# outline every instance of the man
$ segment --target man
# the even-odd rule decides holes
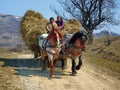
[[[60,29],[54,20],[53,16],[52,18],[51,16],[49,20],[50,20],[46,25],[46,29],[48,34],[49,33],[48,39],[51,34],[50,32],[53,30],[57,30],[55,31],[59,34],[60,40],[61,41],[62,41],[63,37],[62,32],[61,33]],[[63,42],[61,42],[61,43],[62,43]]]
[[[53,17],[50,17],[49,21],[50,20],[46,25],[46,28],[48,34],[51,30],[55,29],[58,29],[58,27],[56,23],[55,22]]]
[[[63,20],[61,16],[57,16],[57,21],[56,22],[60,30],[63,30],[64,28],[64,24]]]

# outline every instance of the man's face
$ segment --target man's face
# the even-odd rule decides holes
[[[53,21],[55,20],[50,20],[51,23],[55,22]]]
[[[56,18],[59,20],[57,21],[61,21],[61,17]]]

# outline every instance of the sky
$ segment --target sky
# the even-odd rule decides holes
[[[42,14],[45,18],[50,19],[48,18],[52,16],[55,17],[57,16],[54,14],[55,13],[51,11],[50,6],[59,7],[57,6],[61,7],[60,6],[57,1],[58,0],[0,0],[0,13],[3,14],[8,14],[20,16],[23,16],[27,10],[31,9],[36,11]]]
[[[9,14],[11,15],[22,16],[20,17],[24,16],[25,12],[30,9],[33,10],[34,10],[42,14],[45,18],[49,19],[50,16],[51,18],[51,16],[55,18],[57,17],[55,13],[54,15],[54,13],[50,8],[50,6],[52,6],[56,8],[57,9],[61,9],[61,8],[59,4],[57,1],[58,0],[0,0],[0,14]],[[112,32],[119,33],[120,35],[120,25],[116,25],[118,26],[112,26],[108,27],[108,25],[106,28],[102,29],[101,30],[109,29],[109,31],[114,31]],[[120,9],[115,11],[117,12],[117,13],[115,17],[118,17],[119,21],[120,19]],[[94,30],[96,31],[94,32],[100,32],[100,30]]]

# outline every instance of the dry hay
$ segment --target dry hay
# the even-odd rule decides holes
[[[21,25],[21,30],[22,36],[26,44],[31,51],[36,52],[38,51],[38,46],[39,48],[38,43],[38,36],[43,33],[46,33],[45,26],[47,22],[47,21],[41,14],[36,12],[32,10],[28,10],[25,14],[22,20]]]
[[[27,46],[31,51],[35,53],[36,51],[37,53],[39,49],[37,48],[39,48],[38,41],[38,36],[44,33],[48,33],[47,32],[45,28],[46,24],[48,21],[48,20],[44,18],[41,14],[32,10],[28,10],[25,14],[22,20],[21,25],[21,30],[22,36]],[[65,30],[64,28],[65,33],[74,33],[79,30],[81,30],[81,24],[76,19],[72,19],[65,22]]]
[[[78,20],[74,19],[71,19],[66,22],[65,23],[65,31],[67,31],[67,33],[74,33],[78,31],[79,30],[81,30],[81,24]]]

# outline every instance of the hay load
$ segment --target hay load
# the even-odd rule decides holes
[[[25,14],[22,20],[21,25],[21,31],[23,39],[25,42],[27,47],[34,53],[38,53],[39,48],[38,39],[39,35],[44,34],[42,33],[47,33],[46,28],[45,29],[46,24],[48,21],[48,20],[44,18],[41,14],[32,10],[28,10]],[[64,31],[66,31],[63,33],[74,33],[79,30],[81,30],[81,24],[75,19],[71,19],[65,22],[65,27]]]
[[[31,51],[35,53],[36,52],[38,52],[38,46],[39,48],[38,43],[38,38],[40,34],[45,33],[46,33],[45,26],[47,22],[47,18],[46,20],[41,14],[36,12],[32,10],[28,10],[25,14],[22,20],[21,25],[21,30],[22,36],[27,46]]]
[[[65,31],[67,31],[67,33],[74,33],[78,31],[79,30],[81,30],[81,26],[82,27],[80,22],[78,20],[74,19],[71,19],[66,22],[65,23]]]

